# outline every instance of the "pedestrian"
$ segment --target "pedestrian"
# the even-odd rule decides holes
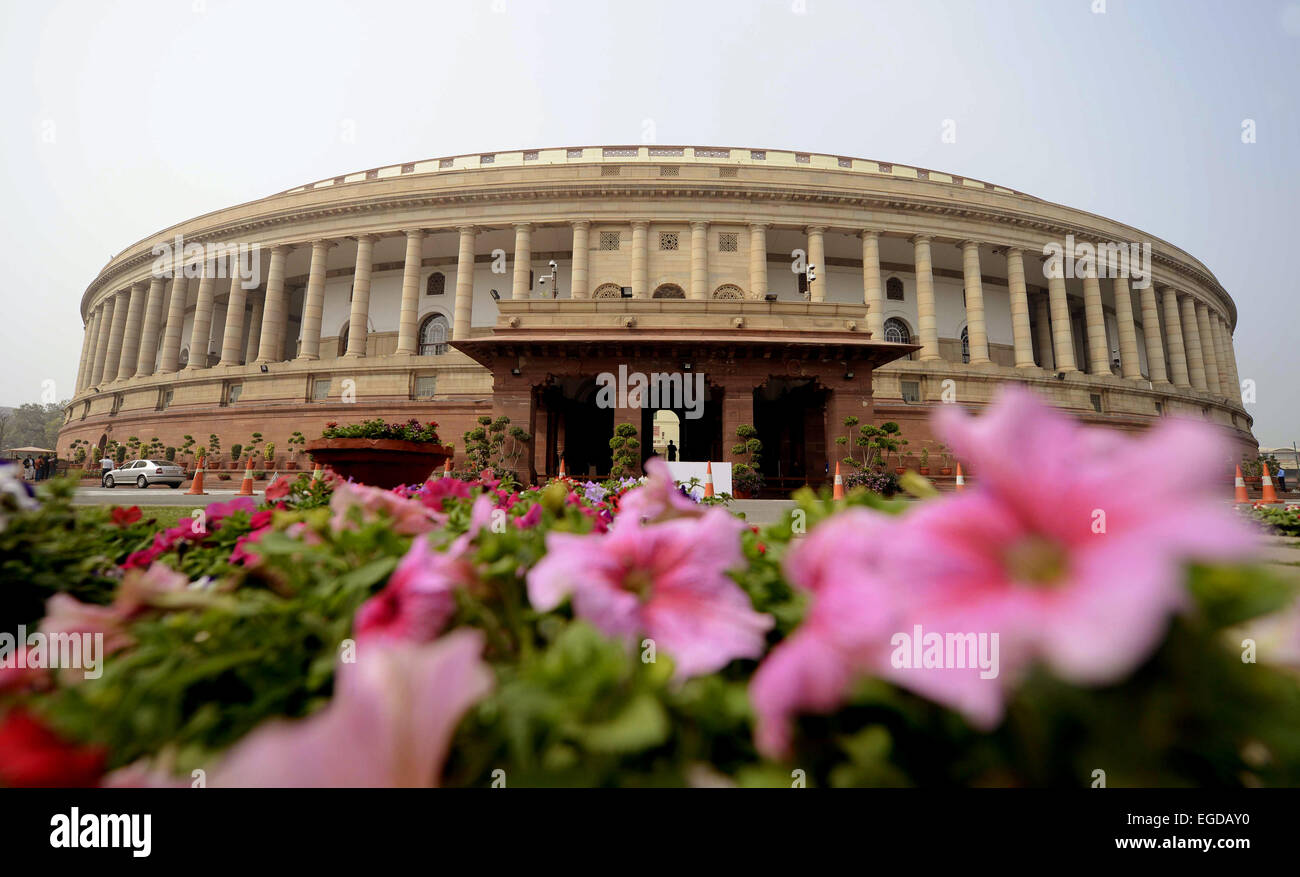
[[[1279,492],[1286,492],[1286,470],[1279,465],[1277,472],[1277,488]]]
[[[35,481],[35,476],[32,458],[29,456],[23,459],[23,476],[25,481]]]
[[[106,477],[114,465],[113,459],[105,453],[105,455],[100,459],[101,473],[101,486],[105,486]]]
[[[46,480],[48,476],[48,460],[46,456],[42,454],[37,459],[37,480],[40,481]]]
[[[671,438],[667,443],[666,452],[668,462],[676,462],[678,454],[678,449]]]

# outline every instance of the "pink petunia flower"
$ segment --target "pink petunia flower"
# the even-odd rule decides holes
[[[657,457],[647,460],[645,466],[647,477],[642,485],[632,489],[618,498],[618,514],[635,520],[655,522],[676,517],[701,515],[707,507],[700,504],[680,490],[671,475],[666,463]]]
[[[394,492],[366,485],[349,482],[338,484],[331,498],[331,528],[336,532],[353,528],[352,509],[359,509],[361,522],[369,522],[384,517],[391,518],[395,532],[407,535],[415,535],[429,532],[444,521],[445,517],[418,501],[405,498]]]
[[[483,634],[475,629],[461,629],[428,644],[376,640],[359,644],[356,663],[338,665],[334,697],[320,713],[298,721],[278,720],[259,727],[234,746],[212,773],[211,784],[217,787],[422,787],[437,785],[456,728],[466,711],[494,687],[492,672],[482,660]]]
[[[803,626],[773,652],[755,676],[750,692],[759,718],[756,739],[765,753],[778,756],[788,749],[788,718],[796,712],[832,710],[856,675],[878,675],[963,713],[977,728],[991,728],[1000,722],[1008,693],[1032,662],[1042,661],[1064,680],[1088,686],[1121,681],[1152,653],[1163,637],[1172,614],[1186,607],[1185,564],[1194,559],[1237,559],[1250,553],[1256,537],[1214,494],[1223,449],[1219,435],[1203,424],[1167,420],[1135,440],[1081,425],[1025,391],[1009,388],[978,421],[947,409],[938,415],[938,430],[981,477],[972,490],[925,502],[896,520],[861,512],[839,514],[823,524],[787,556],[786,571],[792,582],[813,592],[813,603]],[[945,645],[969,634],[997,640],[997,668],[959,665]],[[943,639],[946,649],[940,666],[912,667],[906,644],[917,630]]]
[[[45,615],[40,624],[41,632],[48,635],[71,634],[103,634],[103,654],[107,654],[132,645],[134,641],[126,630],[124,613],[118,608],[84,603],[67,594],[60,593],[52,596],[46,601]]]
[[[679,679],[715,671],[737,658],[756,658],[763,652],[765,637],[773,622],[770,616],[756,612],[744,591],[724,573],[744,562],[739,543],[740,521],[722,509],[711,509],[699,518],[683,518],[641,527],[635,516],[620,519],[604,534],[578,535],[556,532],[547,535],[547,553],[526,576],[531,605],[542,611],[553,609],[571,595],[576,613],[607,634],[633,641],[645,634],[674,659]]]

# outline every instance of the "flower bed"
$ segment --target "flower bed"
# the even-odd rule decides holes
[[[0,669],[0,785],[187,785],[198,767],[213,786],[490,785],[503,769],[508,786],[789,785],[796,769],[813,785],[1091,785],[1102,768],[1108,785],[1293,785],[1300,781],[1300,683],[1280,653],[1261,645],[1255,662],[1242,661],[1240,623],[1290,606],[1291,590],[1247,565],[1257,533],[1218,496],[1211,472],[1224,455],[1205,426],[1166,421],[1140,439],[1100,441],[1022,392],[1013,392],[977,421],[946,409],[939,428],[982,476],[968,491],[904,504],[858,489],[840,504],[806,490],[780,523],[754,528],[722,508],[692,501],[653,460],[644,482],[557,482],[509,491],[490,473],[383,490],[330,477],[275,480],[261,505],[248,498],[207,507],[205,515],[161,530],[139,509],[72,508],[68,487],[53,481],[37,495],[0,482],[0,607],[7,622],[36,632],[100,634],[106,656],[96,672],[25,665]],[[1178,478],[1136,478],[1154,457]],[[1046,473],[1050,495],[1023,481],[1023,470]]]

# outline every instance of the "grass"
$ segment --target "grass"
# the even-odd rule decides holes
[[[143,520],[154,520],[160,528],[170,528],[176,526],[180,519],[184,517],[190,517],[194,509],[201,506],[189,507],[156,506],[152,507],[141,506]],[[107,509],[116,505],[120,507],[129,507],[132,503],[124,503],[120,504],[103,504],[103,508]]]

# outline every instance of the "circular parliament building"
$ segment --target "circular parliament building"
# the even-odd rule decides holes
[[[981,407],[1007,382],[1026,385],[1086,422],[1139,431],[1167,414],[1200,418],[1220,426],[1242,454],[1257,449],[1242,402],[1233,346],[1236,304],[1206,267],[1181,249],[1124,224],[971,178],[858,158],[778,150],[640,145],[523,150],[430,159],[337,176],[194,218],[139,241],[112,259],[87,288],[80,303],[85,330],[77,384],[58,443],[62,457],[78,438],[98,447],[136,437],[178,447],[187,433],[203,445],[214,432],[227,448],[259,432],[283,456],[294,431],[314,439],[329,421],[436,419],[444,440],[458,445],[480,415],[505,416],[533,436],[516,465],[525,481],[554,475],[561,459],[576,477],[607,474],[614,427],[632,423],[648,455],[661,422],[673,421],[681,461],[732,460],[737,426],[752,424],[764,446],[761,467],[771,490],[824,482],[849,416],[865,423],[898,422],[914,456],[934,446],[927,415],[939,404]],[[639,374],[658,381],[663,393],[624,393]]]

